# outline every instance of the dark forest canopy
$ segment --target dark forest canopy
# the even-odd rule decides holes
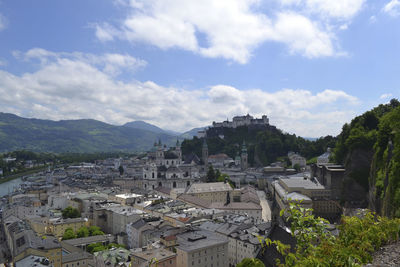
[[[321,137],[314,141],[311,141],[293,134],[284,133],[280,130],[274,127],[269,127],[265,129],[251,129],[246,126],[242,126],[235,129],[227,128],[224,129],[223,139],[217,136],[213,137],[209,137],[206,139],[210,156],[211,154],[224,153],[233,158],[237,155],[240,155],[243,143],[245,143],[247,147],[249,162],[252,166],[257,166],[269,164],[276,161],[280,157],[285,157],[291,151],[299,153],[308,159],[318,156],[324,153],[328,147],[333,148],[337,139],[331,136]],[[190,140],[184,140],[182,144],[182,150],[184,155],[193,152],[201,158],[203,139],[195,137]]]

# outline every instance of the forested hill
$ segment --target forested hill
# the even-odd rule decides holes
[[[253,166],[264,166],[275,161],[280,157],[285,157],[289,151],[297,152],[309,159],[320,155],[324,153],[328,147],[334,147],[336,139],[331,136],[320,138],[315,141],[310,141],[292,134],[285,133],[273,126],[258,128],[260,127],[251,128],[243,126],[235,129],[229,128],[224,128],[219,131],[219,134],[215,134],[212,129],[207,131],[207,142],[209,155],[220,153],[224,153],[233,158],[239,153],[240,154],[243,142],[245,142],[248,152],[249,163]],[[190,140],[185,140],[182,144],[182,150],[185,155],[194,151],[200,158],[202,148],[203,140],[196,137]]]
[[[345,165],[348,176],[358,183],[364,186],[368,193],[369,203],[370,208],[386,216],[393,216],[400,217],[400,102],[394,98],[389,104],[381,105],[353,119],[350,124],[345,124],[339,137],[334,153],[336,161]]]
[[[137,151],[150,149],[156,140],[161,139],[162,143],[171,144],[176,142],[176,137],[163,133],[155,133],[150,131],[121,126],[115,126],[95,120],[88,119],[80,120],[67,120],[57,121],[22,118],[12,114],[4,113],[0,113],[0,152],[19,150],[28,150],[38,152],[53,152],[57,153],[68,152],[96,152],[119,151]]]

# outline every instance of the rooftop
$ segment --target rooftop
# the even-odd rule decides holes
[[[109,241],[111,237],[110,235],[95,235],[97,236],[92,236],[80,238],[71,239],[63,241],[71,245],[76,246],[87,244],[96,243],[100,242]]]
[[[284,184],[289,188],[295,188],[314,189],[325,189],[325,187],[317,182],[315,182],[309,179],[305,179],[304,177],[294,177],[290,178],[281,178],[279,182]]]
[[[160,249],[155,249],[142,251],[134,252],[131,254],[135,257],[140,258],[144,260],[149,261],[154,258],[157,259],[158,262],[175,257],[177,255],[173,252],[165,249],[159,248]]]
[[[195,231],[191,231],[187,232],[177,235],[178,245],[177,249],[189,252],[194,251],[205,248],[209,248],[215,246],[222,245],[228,243],[228,239],[217,235],[216,233],[204,230],[199,230]]]
[[[122,199],[135,198],[142,197],[142,195],[131,193],[130,194],[126,193],[125,194],[121,194],[115,195],[115,197],[122,198]]]
[[[232,202],[227,205],[224,204],[226,203],[220,202],[214,202],[208,207],[211,208],[225,210],[262,210],[262,207],[259,205],[255,203],[251,202]]]
[[[231,191],[233,190],[229,184],[228,183],[220,182],[216,182],[214,183],[195,183],[190,186],[186,193],[189,194],[197,193],[216,192],[227,191]]]

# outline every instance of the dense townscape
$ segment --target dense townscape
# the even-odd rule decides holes
[[[3,263],[18,266],[61,266],[65,267],[90,266],[130,266],[141,267],[154,266],[177,267],[194,266],[203,267],[259,266],[275,266],[278,261],[289,261],[279,244],[300,248],[301,244],[295,225],[293,207],[312,211],[313,216],[321,218],[325,234],[318,238],[321,243],[325,235],[339,238],[345,231],[340,224],[342,215],[354,215],[366,212],[367,202],[360,185],[348,183],[349,176],[345,166],[333,162],[333,149],[327,146],[325,152],[310,160],[293,151],[264,167],[250,162],[245,139],[237,145],[237,152],[234,158],[224,153],[210,154],[207,142],[212,142],[213,138],[225,139],[224,130],[256,127],[257,131],[266,131],[270,125],[265,115],[261,120],[248,116],[234,117],[233,122],[217,123],[199,132],[194,139],[201,142],[201,154],[194,151],[184,154],[179,139],[170,147],[158,140],[147,153],[127,154],[117,157],[112,154],[84,155],[55,156],[24,151],[5,153],[2,158],[2,165],[9,177],[21,176],[20,183],[4,194],[1,200],[1,235],[0,258]],[[352,195],[345,194],[352,187]],[[396,100],[390,105],[398,106]]]
[[[46,170],[32,175],[25,176],[22,183],[2,198],[2,237],[1,258],[3,262],[13,262],[19,267],[31,263],[36,266],[148,266],[153,263],[162,266],[235,266],[247,258],[261,258],[266,266],[274,265],[274,257],[267,257],[268,253],[277,257],[273,247],[265,253],[260,239],[269,238],[294,242],[282,219],[277,213],[288,206],[289,202],[301,200],[304,207],[313,207],[317,214],[333,221],[342,213],[338,201],[338,187],[344,168],[329,163],[330,150],[320,156],[312,169],[306,165],[306,159],[293,151],[288,154],[290,165],[278,162],[265,167],[249,167],[247,149],[244,141],[241,145],[241,151],[234,159],[223,153],[209,155],[205,132],[201,130],[202,150],[200,157],[193,152],[183,156],[179,139],[173,147],[164,146],[159,140],[148,153],[128,157],[112,158],[86,163],[49,165]],[[6,157],[2,161],[15,161],[15,158]],[[243,127],[246,119],[251,123],[249,117],[243,116]],[[331,231],[337,230],[332,223]],[[35,163],[30,160],[24,165]],[[268,123],[266,116],[262,121]]]

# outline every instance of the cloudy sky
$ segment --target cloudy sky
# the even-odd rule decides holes
[[[151,0],[44,0],[38,1],[0,0],[0,112],[10,112],[21,116],[56,120],[65,119],[91,118],[118,125],[135,120],[143,120],[171,130],[182,131],[247,113],[255,116],[268,115],[271,123],[287,132],[308,137],[338,134],[343,124],[356,115],[400,95],[400,0]]]

